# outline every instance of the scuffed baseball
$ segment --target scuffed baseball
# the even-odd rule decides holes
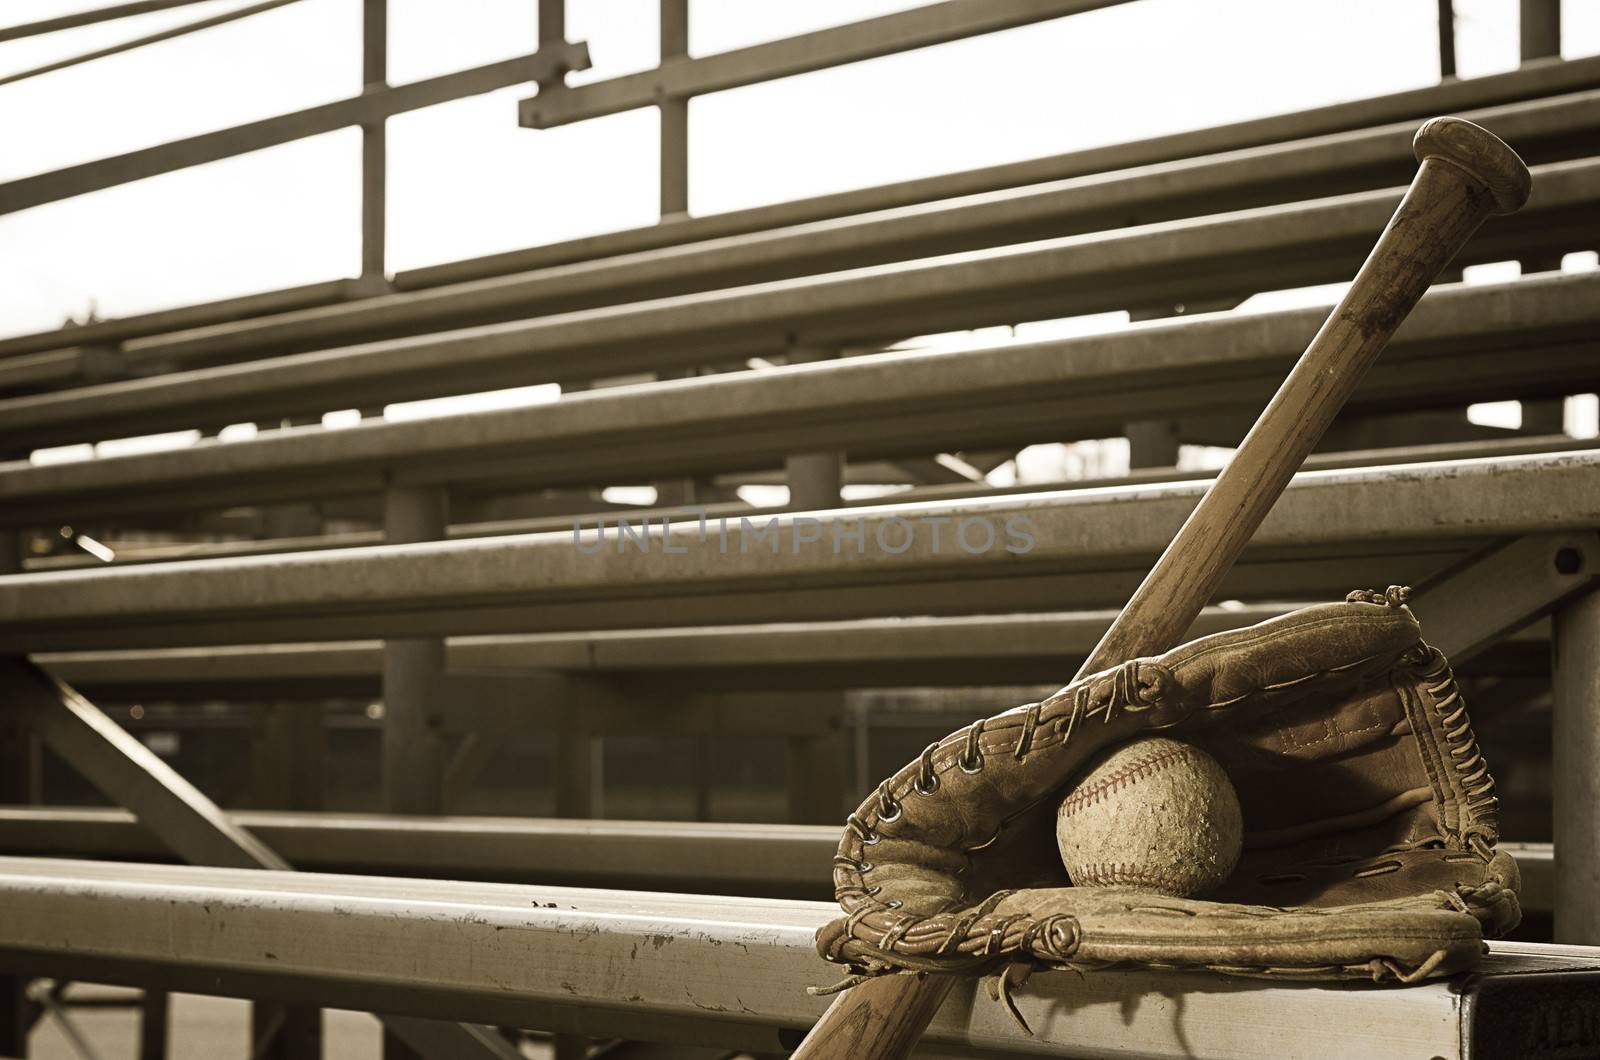
[[[1212,756],[1193,746],[1167,738],[1153,737],[1128,742],[1095,759],[1070,789],[1058,809],[1056,833],[1062,859],[1073,885],[1099,887],[1128,886],[1178,897],[1199,897],[1218,887],[1233,871],[1241,852],[1242,824],[1238,796],[1223,769]]]

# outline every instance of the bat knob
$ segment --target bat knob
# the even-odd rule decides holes
[[[1531,176],[1523,160],[1502,140],[1474,123],[1454,117],[1435,117],[1420,126],[1414,138],[1414,153],[1419,163],[1434,159],[1446,161],[1470,175],[1489,191],[1496,203],[1496,213],[1507,214],[1517,211],[1527,201],[1531,188]]]

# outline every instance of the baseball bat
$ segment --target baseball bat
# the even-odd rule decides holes
[[[1225,467],[1078,672],[1079,678],[1136,657],[1159,654],[1174,646],[1199,614],[1306,456],[1310,454],[1387,342],[1433,280],[1491,214],[1513,213],[1525,203],[1532,184],[1528,170],[1516,153],[1488,131],[1461,119],[1441,117],[1424,122],[1414,138],[1414,154],[1421,165],[1399,206],[1350,286]],[[891,975],[869,980],[839,995],[793,1054],[793,1060],[904,1060],[959,977],[948,975]]]

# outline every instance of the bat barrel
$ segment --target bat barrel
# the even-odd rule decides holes
[[[1474,123],[1456,117],[1437,117],[1424,122],[1414,137],[1413,150],[1419,164],[1433,159],[1445,162],[1463,171],[1491,194],[1495,203],[1494,213],[1511,214],[1523,206],[1531,192],[1531,176],[1523,160],[1502,140]]]

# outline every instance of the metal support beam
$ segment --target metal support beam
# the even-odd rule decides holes
[[[140,1003],[138,1060],[168,1060],[170,1013],[170,996],[166,991],[146,989]],[[260,1012],[263,1008],[256,1005],[253,1012]]]
[[[29,805],[40,801],[40,756],[27,711],[14,704],[0,704],[0,805]],[[29,976],[0,973],[0,1056],[24,1057],[28,1055],[28,1041],[39,1008],[28,994]],[[14,531],[0,531],[0,574],[18,573],[22,568],[22,535]]]
[[[588,59],[586,45],[574,44],[562,48],[534,53],[192,137],[6,182],[0,185],[0,215],[243,154],[442,103],[544,78],[554,69],[587,69]]]
[[[430,694],[437,676],[445,670],[445,644],[440,637],[389,639],[384,646],[383,693],[384,708],[383,751],[384,806],[393,813],[442,814],[447,750],[444,740],[444,717],[441,706]],[[390,487],[385,496],[385,533],[390,545],[440,540],[444,536],[447,523],[448,494],[441,488]]]
[[[552,773],[555,815],[564,818],[593,818],[603,815],[603,760],[601,739],[586,712],[572,704],[555,727],[554,766]]]
[[[291,4],[297,0],[261,0],[256,3],[147,35],[0,77],[0,86],[6,85],[113,56],[229,23]]]
[[[1413,608],[1429,641],[1442,648],[1454,664],[1463,663],[1497,641],[1558,608],[1562,601],[1588,589],[1600,575],[1600,536],[1592,533],[1528,535],[1475,557],[1421,587]]]
[[[362,123],[362,279],[380,284],[386,281],[386,116],[381,115]],[[363,0],[363,94],[387,91],[387,0]]]
[[[1561,51],[1561,0],[1520,0],[1520,57],[1523,63],[1545,58],[1559,58]]]
[[[821,698],[814,709],[833,719],[833,726],[821,734],[792,735],[786,738],[786,789],[789,821],[798,824],[835,824],[846,811],[844,804],[850,785],[847,779],[851,747],[848,730],[843,723],[844,693],[818,693]]]
[[[156,12],[203,2],[203,0],[134,0],[102,8],[86,10],[42,20],[0,28],[0,43],[99,23],[107,21]]]
[[[599,734],[613,705],[608,682],[551,669],[520,667],[474,672],[449,672],[442,657],[438,669],[428,673],[422,699],[431,704],[449,704],[448,713],[439,712],[438,737],[459,736],[444,768],[445,805],[453,804],[491,757],[499,734],[536,729],[553,734],[556,745],[551,779],[556,816],[578,818],[599,816],[601,780]]]
[[[789,508],[805,511],[832,510],[840,505],[845,453],[841,449],[792,454],[785,458],[785,473],[789,490]],[[814,363],[834,359],[839,354],[836,349],[791,344],[787,352],[787,364]]]
[[[288,864],[258,840],[232,822],[213,803],[140,742],[77,693],[22,659],[0,659],[0,687],[4,687],[11,709],[27,711],[30,722],[48,746],[117,804],[130,808],[144,825],[184,860],[201,865],[287,870]]]
[[[796,706],[797,712],[832,719],[825,731],[789,734],[785,739],[788,821],[799,824],[830,824],[839,821],[848,784],[846,779],[849,742],[841,720],[846,708],[843,690],[815,692],[809,701]],[[840,449],[787,456],[785,465],[790,507],[803,511],[826,511],[839,507],[845,454]],[[790,364],[824,360],[837,355],[837,350],[791,347],[788,359]]]
[[[322,1056],[323,1034],[323,1014],[320,1008],[301,1005],[257,1004],[251,1007],[251,1060],[297,1060]]]
[[[1592,591],[1564,606],[1554,617],[1553,691],[1554,695],[1552,792],[1553,802],[1553,837],[1559,854],[1555,869],[1554,929],[1556,941],[1600,945],[1600,829],[1595,825],[1600,804],[1600,591]]]
[[[685,97],[662,96],[657,104],[660,115],[660,214],[663,221],[686,216],[688,212],[688,188],[689,100]],[[688,62],[689,0],[659,0],[660,65]]]
[[[25,711],[32,726],[51,749],[118,804],[133,809],[141,823],[183,859],[195,864],[288,870],[288,863],[228,818],[214,804],[141,743],[69,687],[20,659],[0,660],[0,683],[11,699],[11,709]],[[301,1034],[294,1039],[295,1052],[284,1052],[290,1041],[272,1037],[280,1027],[303,1026],[308,1017],[273,1006],[255,1006],[253,1038],[258,1054],[274,1058],[320,1055],[320,1039]],[[315,1051],[303,1047],[318,1042]]]
[[[253,704],[250,753],[251,769],[251,802],[256,807],[307,811],[321,809],[324,803],[323,736],[323,711],[321,702],[302,703],[278,701]]]
[[[1129,469],[1163,467],[1174,467],[1177,463],[1180,446],[1179,423],[1175,420],[1140,420],[1125,424],[1124,431],[1129,443]]]
[[[1439,67],[1441,81],[1456,77],[1456,56],[1453,0],[1437,0],[1437,20]]]
[[[681,57],[653,69],[521,101],[519,112],[522,125],[535,128],[547,128],[656,104],[663,99],[678,100],[880,57],[1111,6],[1126,0],[947,0],[905,11],[695,59]]]
[[[133,811],[140,824],[185,861],[201,865],[289,871],[289,863],[229,818],[218,807],[87,700],[25,660],[0,658],[0,683],[15,708],[23,709],[48,746],[115,802]],[[284,1057],[320,1056],[320,1031],[312,1035],[321,1018],[313,1016],[318,998],[306,998],[279,1017],[264,1013],[256,1024],[257,1030],[280,1028],[290,1035],[278,1037],[274,1048]],[[451,1046],[428,1051],[429,1057],[505,1057],[485,1050],[471,1027],[428,1026],[429,1036],[449,1035]],[[386,1027],[412,1040],[408,1020],[384,1017]]]

